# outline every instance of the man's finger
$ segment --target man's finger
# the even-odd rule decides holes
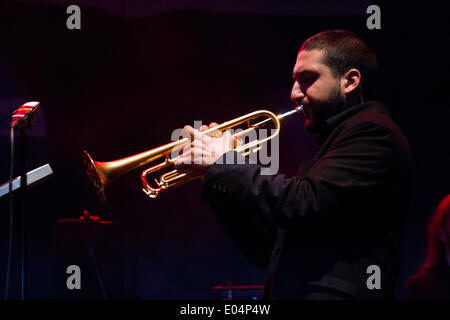
[[[200,132],[200,131],[195,129],[191,127],[190,126],[189,132],[192,136],[194,141],[195,140],[197,139],[201,141],[202,141],[202,140],[205,135]]]
[[[187,145],[180,150],[180,155],[190,154],[188,153],[190,153],[191,145],[190,143],[189,145]]]
[[[222,136],[222,133],[223,132],[220,131],[216,132],[216,133],[211,136],[213,137],[218,138]],[[218,126],[218,123],[214,122],[213,122],[209,124],[209,128],[212,128]]]
[[[203,141],[197,139],[195,140],[191,143],[192,148],[193,147],[194,148],[198,148],[200,149],[204,147],[204,145]]]
[[[175,168],[179,168],[183,166],[187,163],[190,163],[190,154],[188,157],[184,156],[178,156],[174,163]]]
[[[196,130],[192,127],[188,125],[186,125],[181,132],[182,137],[187,138],[193,140],[194,136],[194,132]]]

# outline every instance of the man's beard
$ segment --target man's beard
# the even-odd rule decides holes
[[[305,127],[307,130],[313,133],[320,133],[326,125],[326,120],[335,115],[343,111],[346,107],[346,102],[345,98],[341,93],[339,83],[336,83],[336,87],[333,87],[327,100],[313,105],[311,111],[313,114],[312,119],[309,119],[307,124]]]

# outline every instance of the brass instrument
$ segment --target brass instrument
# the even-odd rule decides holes
[[[151,198],[156,198],[161,192],[186,183],[195,179],[201,178],[203,173],[198,169],[175,169],[161,175],[159,181],[155,178],[156,187],[151,187],[147,180],[147,175],[156,171],[172,166],[177,158],[170,158],[170,154],[175,151],[179,150],[191,142],[190,138],[183,138],[144,152],[124,158],[108,162],[100,162],[93,160],[87,152],[83,150],[84,161],[86,172],[101,198],[105,200],[104,188],[111,182],[118,177],[132,170],[164,157],[164,161],[142,172],[141,177],[143,185],[143,191]],[[290,115],[303,112],[303,106],[298,106],[293,110],[277,116],[272,112],[265,110],[256,111],[223,123],[217,126],[208,129],[202,132],[210,136],[214,136],[247,122],[247,129],[238,132],[232,136],[238,138],[271,122],[274,124],[275,130],[271,135],[261,140],[257,139],[246,144],[241,143],[235,146],[234,151],[247,155],[251,152],[255,152],[260,149],[259,145],[275,137],[280,132],[280,120]],[[262,117],[266,117],[266,119],[254,124],[250,122]]]

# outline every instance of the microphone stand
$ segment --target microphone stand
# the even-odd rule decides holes
[[[19,235],[18,239],[20,246],[20,299],[25,301],[27,294],[28,272],[28,255],[26,207],[26,200],[27,178],[26,165],[28,142],[28,138],[24,130],[33,126],[36,122],[39,115],[39,111],[38,107],[40,103],[37,101],[32,101],[24,104],[13,112],[10,125],[11,133],[11,159],[14,160],[14,130],[20,130],[20,135],[18,144],[19,149],[18,158],[20,182],[19,194],[19,209],[15,215],[14,212],[13,197],[11,200],[10,233],[9,256],[8,258],[7,283],[5,291],[5,299],[7,299],[10,279],[10,265],[12,254],[13,233],[14,227],[13,221],[13,216],[17,215],[19,220],[17,227]],[[12,196],[12,188],[13,182],[12,178],[13,172],[13,161],[11,161],[11,175],[9,183],[9,190]]]
[[[25,300],[27,296],[28,270],[28,250],[27,235],[28,227],[27,229],[26,204],[27,178],[26,163],[28,147],[28,137],[24,129],[20,129],[18,160],[19,166],[19,176],[21,176],[19,194],[19,202],[20,204],[18,208],[19,217],[19,230],[20,252],[20,277],[21,281],[20,292],[20,299]]]

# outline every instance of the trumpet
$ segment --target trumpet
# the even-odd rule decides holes
[[[123,175],[132,170],[150,163],[161,158],[165,158],[162,162],[151,167],[145,170],[141,173],[142,189],[147,196],[151,198],[156,198],[160,193],[202,177],[203,173],[201,170],[193,168],[184,169],[182,168],[174,169],[161,175],[159,179],[155,179],[156,186],[151,186],[147,179],[147,175],[172,166],[177,158],[171,158],[170,155],[191,143],[190,138],[183,138],[155,148],[151,149],[141,153],[117,160],[106,162],[101,162],[93,160],[87,151],[83,150],[83,159],[86,172],[90,180],[95,187],[98,194],[104,202],[105,198],[105,187],[118,177]],[[239,131],[232,136],[241,142],[234,146],[233,150],[239,152],[245,156],[260,149],[262,144],[278,135],[280,130],[280,120],[293,114],[303,113],[303,106],[301,105],[292,110],[280,115],[276,115],[270,111],[262,110],[255,111],[203,131],[202,133],[212,137],[216,137],[225,131],[243,124],[247,124],[247,128]],[[263,139],[256,139],[245,144],[238,138],[248,134],[249,132],[270,124],[273,123],[274,129],[271,135]],[[266,118],[256,123],[251,122],[262,118]]]

